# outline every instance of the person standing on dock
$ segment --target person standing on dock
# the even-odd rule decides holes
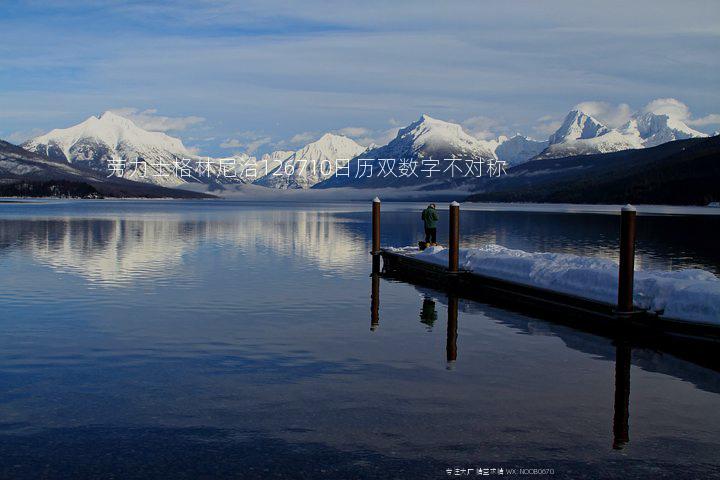
[[[434,204],[430,204],[422,213],[421,217],[424,223],[425,237],[425,243],[428,245],[433,246],[437,245],[436,233],[437,231],[437,224],[439,217]]]

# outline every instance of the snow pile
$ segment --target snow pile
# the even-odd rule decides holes
[[[488,245],[480,248],[460,249],[459,256],[460,268],[482,275],[583,297],[612,304],[617,302],[618,264],[609,259],[554,253],[532,253],[510,249],[497,245]],[[650,310],[671,318],[720,324],[720,278],[707,271],[696,268],[676,271],[635,271],[634,302],[637,307]],[[444,247],[436,246],[420,251],[415,247],[394,248],[389,250],[432,263],[446,265],[448,260],[448,251]]]

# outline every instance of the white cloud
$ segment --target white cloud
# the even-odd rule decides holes
[[[689,120],[691,116],[688,106],[679,100],[672,98],[658,98],[648,103],[643,110],[645,112],[649,112],[661,115],[664,114],[672,118],[683,121]]]
[[[260,132],[249,130],[236,132],[233,137],[227,139],[218,146],[224,149],[237,149],[244,148],[244,152],[244,153],[249,155],[253,153],[263,146],[271,143],[271,136],[263,134]]]
[[[291,137],[289,142],[292,144],[305,144],[310,142],[315,139],[317,133],[313,132],[303,132],[295,135]]]
[[[363,127],[346,127],[338,130],[337,131],[338,134],[350,137],[359,137],[368,136],[371,132],[371,130]]]
[[[369,131],[368,135],[353,139],[359,144],[365,147],[368,147],[372,145],[379,146],[384,146],[396,137],[398,132],[398,128],[384,129],[386,130]]]
[[[131,107],[123,107],[125,108],[111,109],[112,112],[129,119],[133,121],[137,126],[146,130],[163,132],[184,130],[193,125],[196,125],[205,121],[203,117],[196,116],[178,117],[172,117],[157,115],[157,109],[151,109],[141,110]]]
[[[220,144],[220,147],[225,149],[230,148],[240,148],[244,146],[244,144],[237,139],[233,138],[229,139],[228,139]]]
[[[10,133],[3,139],[10,143],[18,145],[32,138],[40,135],[46,132],[40,129],[29,129],[31,130],[16,131]]]
[[[474,116],[462,122],[462,125],[469,134],[481,140],[487,140],[495,138],[498,136],[498,132],[501,126],[497,120],[484,116]]]
[[[694,118],[688,106],[682,102],[674,98],[659,98],[650,102],[645,106],[643,111],[658,114],[664,114],[672,118],[682,121],[688,125],[701,127],[703,126],[720,124],[720,114],[715,113],[711,113],[702,117]]]
[[[270,143],[271,141],[271,137],[267,136],[266,137],[262,137],[251,141],[245,145],[245,152],[249,155],[255,152],[261,147]]]
[[[586,101],[577,104],[574,108],[592,116],[611,128],[617,128],[629,121],[633,113],[631,107],[626,103],[622,103],[615,105],[607,102],[597,101]]]
[[[538,123],[532,127],[535,132],[540,135],[546,138],[552,134],[562,125],[562,121],[556,117],[551,115],[545,115],[537,119]]]
[[[711,114],[695,119],[691,119],[686,122],[688,125],[695,126],[718,125],[720,124],[720,114]]]

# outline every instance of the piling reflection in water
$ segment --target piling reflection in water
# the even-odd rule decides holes
[[[613,435],[612,449],[621,450],[629,443],[629,416],[630,376],[632,353],[631,343],[624,335],[620,335],[615,341],[615,375],[614,398]],[[448,294],[447,299],[446,363],[446,368],[450,370],[454,369],[458,354],[458,326],[459,296]],[[438,318],[436,302],[432,297],[424,294],[419,314],[420,322],[427,327],[427,331],[431,332]],[[375,271],[371,274],[371,331],[377,330],[379,323],[380,284],[380,274]]]
[[[630,373],[632,353],[630,343],[624,339],[618,339],[616,346],[615,379],[614,415],[613,424],[613,448],[620,451],[629,441],[629,406],[630,384]]]
[[[379,296],[380,276],[375,269],[371,275],[371,323],[370,330],[375,331],[379,326],[379,306],[380,300]]]
[[[457,340],[458,318],[458,306],[459,300],[457,296],[453,295],[449,295],[448,298],[447,321],[447,339],[446,346],[447,368],[452,369],[457,359]]]

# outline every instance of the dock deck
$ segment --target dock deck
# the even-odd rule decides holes
[[[452,272],[446,267],[386,249],[380,249],[378,254],[383,260],[383,276],[444,291],[464,298],[475,299],[507,308],[542,315],[548,319],[587,330],[603,332],[614,332],[621,331],[640,337],[670,340],[674,342],[682,341],[701,342],[711,349],[715,356],[720,348],[720,326],[662,317],[654,312],[636,309],[632,314],[618,314],[615,305],[542,288],[486,276],[465,270]]]

